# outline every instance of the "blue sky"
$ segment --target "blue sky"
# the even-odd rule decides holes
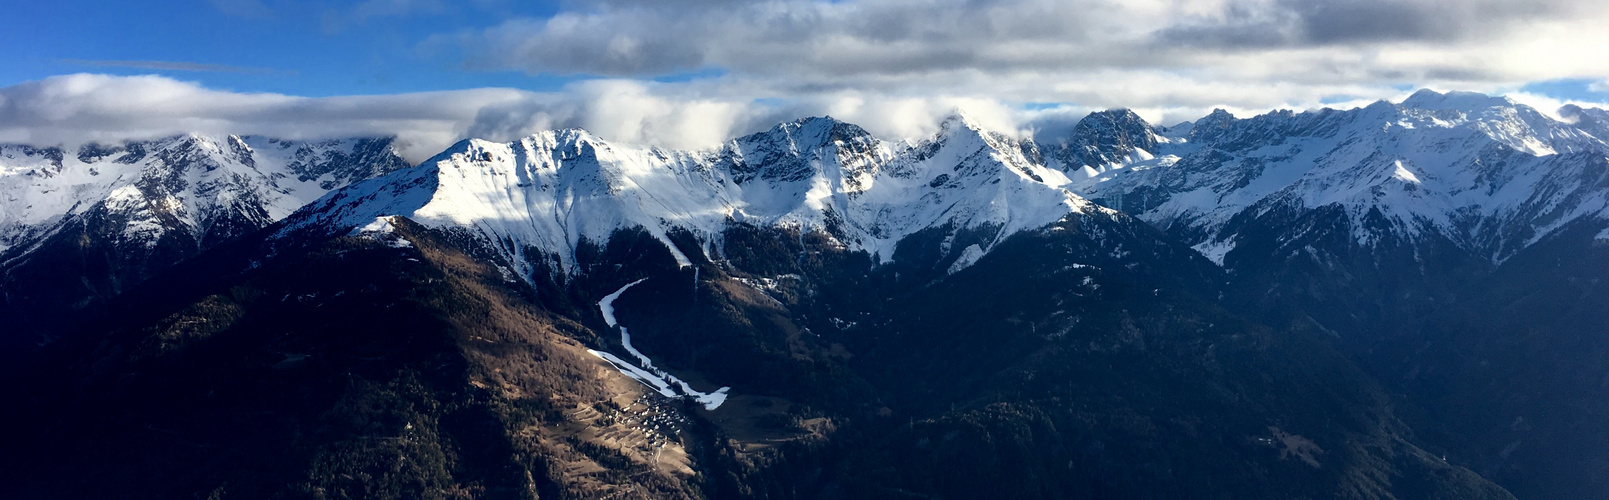
[[[278,2],[271,0],[150,0],[135,2],[59,0],[8,6],[8,17],[28,20],[0,30],[0,47],[9,47],[5,65],[0,65],[0,86],[62,74],[88,72],[119,75],[162,74],[205,83],[208,87],[251,92],[271,92],[310,96],[394,93],[496,86],[552,90],[572,78],[530,75],[512,70],[466,71],[450,45],[436,50],[421,45],[432,36],[483,29],[503,18],[552,15],[558,8],[552,3],[503,1],[465,2],[459,5],[418,1]],[[191,72],[157,65],[136,67],[143,61],[195,65]]]
[[[547,127],[579,126],[616,140],[683,146],[706,144],[795,117],[827,114],[861,124],[879,135],[914,137],[929,132],[942,116],[960,108],[991,127],[1019,131],[1052,130],[1095,109],[1129,107],[1152,121],[1171,125],[1222,107],[1242,116],[1278,108],[1352,107],[1380,99],[1396,100],[1421,87],[1505,94],[1549,112],[1566,101],[1594,105],[1609,101],[1609,60],[1598,56],[1609,43],[1609,3],[1598,0],[917,0],[618,0],[533,2],[512,0],[156,0],[132,2],[56,1],[8,5],[0,53],[0,142],[65,142],[127,138],[196,131],[287,135],[394,134],[415,139],[422,151],[464,137],[507,138]]]

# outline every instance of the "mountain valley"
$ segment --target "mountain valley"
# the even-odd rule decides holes
[[[700,151],[614,143],[580,129],[549,130],[506,143],[469,139],[411,167],[386,137],[307,141],[193,135],[107,147],[0,146],[0,321],[4,324],[6,424],[21,435],[0,457],[6,498],[119,497],[179,498],[1609,498],[1609,294],[1609,113],[1571,106],[1552,116],[1502,97],[1423,90],[1402,102],[1236,118],[1224,111],[1174,126],[1153,126],[1128,109],[1091,113],[1065,137],[1031,138],[991,131],[959,111],[922,140],[887,140],[829,116],[792,121]]]

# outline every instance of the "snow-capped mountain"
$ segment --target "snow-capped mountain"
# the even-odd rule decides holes
[[[184,135],[154,141],[128,142],[117,146],[85,145],[74,155],[61,149],[24,146],[0,146],[0,253],[10,262],[23,257],[33,247],[72,220],[94,213],[124,221],[113,239],[119,245],[151,248],[164,238],[179,238],[204,247],[274,222],[336,187],[408,166],[391,147],[390,139],[356,139],[309,142],[256,137]]]
[[[1572,108],[1561,111],[1577,123],[1556,120],[1506,98],[1469,93],[1438,94],[1427,89],[1398,104],[1383,101],[1355,110],[1280,111],[1242,120],[1220,110],[1195,122],[1155,128],[1127,109],[1092,113],[1076,126],[1072,136],[1048,148],[982,129],[959,114],[946,120],[937,136],[919,141],[883,141],[855,126],[825,117],[793,121],[703,152],[617,145],[580,130],[549,131],[506,144],[466,140],[412,170],[354,186],[310,207],[286,231],[321,227],[336,232],[368,224],[376,217],[401,214],[436,227],[470,228],[520,266],[540,261],[571,270],[581,242],[603,243],[617,230],[639,226],[663,241],[681,263],[689,261],[666,235],[687,230],[713,256],[727,223],[823,231],[843,245],[890,261],[899,240],[926,228],[987,229],[989,235],[974,249],[943,249],[979,257],[1002,236],[1048,224],[1069,213],[1094,209],[1085,198],[1134,214],[1178,237],[1221,264],[1246,231],[1275,232],[1281,241],[1293,241],[1304,231],[1294,218],[1314,210],[1340,210],[1357,245],[1439,239],[1496,263],[1572,220],[1609,215],[1609,189],[1604,184],[1609,146],[1598,136],[1603,110]]]
[[[1459,92],[1442,94],[1424,89],[1398,105],[1383,101],[1356,110],[1280,111],[1240,120],[1220,110],[1191,124],[1121,144],[1155,144],[1154,151],[1135,146],[1128,159],[1097,166],[1074,163],[1072,191],[1136,215],[1184,239],[1220,263],[1252,226],[1277,226],[1289,240],[1305,229],[1290,224],[1290,216],[1323,208],[1343,211],[1355,242],[1366,247],[1384,238],[1444,238],[1467,251],[1498,262],[1572,220],[1609,215],[1608,159],[1600,110],[1566,109],[1561,113],[1575,117],[1576,124],[1556,120],[1506,98]],[[1150,130],[1132,125],[1133,134],[1143,135]],[[1257,223],[1268,216],[1282,219]]]
[[[381,139],[314,143],[194,136],[68,151],[16,146],[0,149],[1,235],[0,324],[39,327],[39,369],[7,371],[8,427],[32,430],[0,458],[30,499],[150,491],[174,498],[224,490],[353,496],[363,491],[500,492],[586,498],[637,491],[644,498],[942,495],[1032,497],[1082,491],[1112,497],[1515,498],[1603,498],[1609,386],[1604,368],[1609,214],[1609,113],[1570,106],[1554,118],[1500,97],[1422,92],[1403,102],[1238,119],[1223,111],[1172,127],[1153,126],[1126,109],[1090,114],[1067,137],[1038,143],[988,131],[958,113],[928,139],[892,141],[828,117],[796,120],[701,151],[618,144],[576,129],[541,132],[509,143],[467,139],[408,169]],[[119,294],[149,269],[156,275],[110,304],[77,302]],[[108,481],[78,482],[84,469],[109,470]]]
[[[1117,109],[1091,113],[1076,124],[1070,136],[1051,148],[1051,160],[1063,170],[1086,176],[1093,176],[1124,164],[1153,159],[1152,153],[1159,150],[1158,145],[1170,142],[1170,138],[1161,136],[1157,130],[1129,109]]]
[[[255,137],[191,135],[149,141],[132,141],[113,146],[91,144],[72,150],[15,145],[0,146],[0,282],[6,283],[0,310],[18,316],[12,332],[32,336],[29,324],[50,324],[56,315],[120,293],[165,268],[208,249],[274,223],[333,188],[409,166],[394,150],[391,139],[351,139],[311,142]]]
[[[1559,111],[1559,115],[1566,121],[1571,123],[1580,129],[1600,139],[1609,141],[1609,110],[1597,108],[1583,108],[1574,104],[1569,104],[1562,107]]]
[[[584,241],[602,244],[617,230],[640,227],[661,240],[681,264],[690,261],[666,236],[679,230],[693,234],[711,257],[718,254],[723,230],[731,223],[824,232],[846,248],[865,251],[885,262],[892,259],[896,244],[909,235],[927,228],[984,229],[990,238],[975,248],[956,248],[976,258],[996,241],[1017,231],[1045,226],[1072,212],[1099,208],[1061,188],[1067,177],[1043,164],[1031,143],[986,131],[959,114],[944,121],[938,135],[918,142],[879,140],[856,126],[825,117],[788,122],[707,151],[676,151],[615,145],[581,130],[549,131],[506,144],[474,140],[462,142],[416,168],[353,185],[312,204],[291,218],[285,232],[308,230],[337,232],[365,225],[377,217],[401,215],[433,227],[468,229],[519,265],[553,262],[558,269],[574,269],[577,249]]]

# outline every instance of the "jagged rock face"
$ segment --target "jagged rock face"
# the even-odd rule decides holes
[[[822,163],[844,165],[850,189],[856,188],[865,175],[875,175],[875,167],[888,153],[882,150],[882,143],[860,127],[827,118],[803,120],[781,124],[766,132],[757,133],[732,141],[722,152],[720,164],[731,174],[733,181],[741,185],[756,179],[772,182],[795,182],[807,180],[816,174],[819,169],[815,164]]]
[[[390,138],[360,138],[348,140],[332,140],[313,143],[267,139],[266,144],[281,150],[280,154],[295,149],[286,165],[288,170],[297,174],[297,179],[304,182],[317,181],[320,188],[327,191],[354,182],[374,177],[410,166],[397,153]]]
[[[1264,238],[1286,243],[1300,239],[1286,214],[1332,206],[1345,216],[1337,228],[1362,247],[1385,241],[1444,241],[1481,259],[1498,262],[1563,224],[1609,210],[1603,187],[1607,145],[1587,130],[1554,120],[1504,98],[1423,91],[1398,105],[1384,102],[1348,111],[1277,112],[1242,120],[1220,110],[1185,127],[1154,129],[1128,109],[1094,113],[1082,120],[1071,138],[1042,157],[1036,144],[985,131],[960,117],[949,119],[935,137],[913,142],[881,141],[858,127],[824,117],[790,122],[704,152],[622,147],[577,130],[544,133],[509,144],[466,141],[426,162],[424,170],[330,198],[291,227],[356,227],[383,215],[406,215],[426,223],[469,229],[522,265],[573,267],[575,249],[584,241],[599,242],[620,228],[643,227],[664,241],[669,232],[688,231],[712,249],[729,222],[824,231],[846,246],[889,260],[898,241],[924,228],[952,225],[960,231],[989,227],[998,236],[1043,225],[1066,213],[1088,209],[1083,197],[1129,212],[1181,238],[1221,265],[1241,240]],[[429,193],[400,187],[432,185]]]
[[[1064,170],[1088,168],[1097,171],[1104,171],[1108,165],[1135,160],[1137,152],[1143,151],[1142,155],[1149,155],[1157,150],[1158,135],[1149,124],[1129,109],[1117,109],[1092,113],[1079,121],[1075,126],[1069,139],[1054,150],[1052,157],[1059,161]]]
[[[1560,116],[1568,121],[1573,121],[1575,126],[1597,138],[1609,140],[1609,110],[1597,108],[1583,108],[1573,104],[1569,104],[1562,107],[1559,111]]]
[[[896,245],[908,235],[931,227],[990,228],[992,241],[1016,231],[1041,227],[1069,213],[1097,208],[1060,187],[1066,177],[1030,157],[1024,142],[986,131],[959,116],[946,121],[937,136],[917,142],[886,142],[869,136],[861,128],[826,118],[800,120],[736,140],[710,152],[623,148],[578,130],[547,132],[506,144],[466,140],[414,169],[343,189],[294,216],[284,233],[304,231],[343,231],[386,215],[403,215],[430,226],[465,229],[506,255],[528,276],[544,265],[568,272],[575,268],[575,251],[586,242],[601,244],[618,230],[641,227],[665,243],[682,263],[692,262],[665,235],[675,232],[691,233],[703,252],[710,253],[730,223],[826,232],[841,246],[891,260]]]
[[[1181,236],[1220,263],[1247,231],[1237,219],[1255,218],[1252,207],[1289,206],[1307,210],[1333,205],[1346,212],[1349,230],[1357,244],[1367,246],[1388,235],[1413,240],[1432,238],[1449,239],[1468,252],[1498,262],[1567,222],[1583,216],[1602,216],[1606,207],[1601,182],[1609,146],[1588,131],[1549,118],[1505,98],[1423,91],[1400,104],[1379,102],[1365,108],[1294,113],[1284,110],[1240,121],[1220,111],[1196,122],[1185,140],[1160,146],[1159,158],[1132,162],[1125,168],[1073,181],[1073,191],[1139,216]],[[1365,220],[1375,212],[1382,217],[1375,224]]]
[[[8,285],[3,307],[24,316],[45,319],[69,306],[75,308],[116,294],[180,260],[269,225],[332,189],[356,180],[406,167],[387,139],[332,140],[314,143],[255,137],[185,135],[152,141],[133,141],[113,146],[89,143],[71,155],[58,148],[0,145],[0,274]]]
[[[112,146],[88,143],[70,158],[58,148],[43,149],[27,146],[0,146],[0,189],[5,193],[4,205],[0,207],[0,251],[13,261],[41,236],[72,217],[99,208],[129,216],[130,226],[117,238],[151,245],[171,231],[187,232],[196,241],[221,241],[238,232],[241,223],[254,230],[283,217],[331,189],[408,166],[392,148],[390,139],[333,140],[314,143],[253,137],[209,137],[192,135]]]

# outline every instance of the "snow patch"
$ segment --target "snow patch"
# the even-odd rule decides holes
[[[1394,163],[1395,169],[1393,175],[1395,179],[1415,184],[1422,184],[1421,180],[1411,171],[1404,166],[1402,160],[1396,160]]]
[[[973,244],[964,248],[956,261],[948,268],[947,273],[952,275],[970,266],[983,256],[985,252],[978,244]]]
[[[393,217],[389,216],[382,216],[363,226],[351,231],[347,236],[365,237],[386,243],[393,248],[410,248],[414,246],[411,241],[400,235],[396,234]]]
[[[604,351],[588,350],[592,354],[605,360],[627,376],[643,383],[662,395],[669,398],[685,397],[702,404],[706,410],[715,410],[725,401],[730,387],[722,387],[710,393],[706,393],[695,390],[687,383],[655,366],[649,357],[639,351],[632,345],[629,332],[626,327],[618,325],[613,304],[625,291],[647,279],[645,278],[627,284],[599,301],[598,305],[607,326],[620,329],[622,346],[637,360],[638,364],[631,363]]]
[[[1215,240],[1211,240],[1192,246],[1193,249],[1219,266],[1223,267],[1225,256],[1237,245],[1232,237],[1224,241]]]
[[[618,323],[614,313],[613,302],[619,298],[625,291],[638,284],[646,280],[646,277],[632,282],[625,285],[616,291],[602,298],[598,304],[603,317],[606,323],[610,327],[616,327]]]
[[[648,386],[663,396],[671,398],[679,397],[676,392],[665,379],[655,374],[642,369],[608,352],[588,349],[588,352],[607,361],[623,374]]]

